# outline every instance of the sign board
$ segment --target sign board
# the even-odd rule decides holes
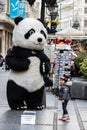
[[[26,2],[19,2],[18,7],[18,14],[16,15],[23,17],[27,16],[26,15]]]
[[[19,0],[10,0],[10,18],[15,18],[17,16],[18,12],[18,6]]]
[[[35,124],[36,116],[36,112],[34,111],[24,111],[22,116],[21,114],[21,124]]]
[[[25,17],[26,15],[26,11],[25,10],[26,6],[26,2],[22,2],[18,0],[10,0],[10,18],[14,18],[18,16]]]

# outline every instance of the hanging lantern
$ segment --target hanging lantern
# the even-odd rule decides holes
[[[27,0],[30,5],[32,6],[34,4],[35,0]]]
[[[47,5],[54,6],[56,4],[56,0],[45,0],[45,2]]]
[[[65,41],[65,44],[71,44],[72,40],[69,38],[68,37]]]

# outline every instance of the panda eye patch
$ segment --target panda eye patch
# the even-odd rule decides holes
[[[41,29],[41,34],[43,34],[46,39],[46,35],[44,31],[42,30]]]
[[[34,29],[31,29],[24,35],[27,40],[30,36],[31,35],[36,32],[35,31]]]

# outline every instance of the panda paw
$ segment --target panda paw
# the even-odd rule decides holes
[[[43,105],[39,106],[37,106],[37,110],[41,110],[45,108],[45,106]]]
[[[22,106],[17,108],[19,110],[26,110],[28,108],[26,106]]]
[[[28,106],[27,109],[30,110],[41,110],[46,107],[43,105],[39,105],[37,106],[31,106],[33,107]]]

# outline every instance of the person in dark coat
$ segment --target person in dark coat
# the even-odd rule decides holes
[[[60,84],[59,95],[59,100],[61,100],[62,104],[62,106],[63,114],[61,118],[58,119],[64,121],[71,119],[70,118],[68,114],[67,107],[68,102],[71,98],[70,91],[70,84],[68,84],[68,81],[69,77],[68,76],[64,74],[61,78],[60,80]]]
[[[3,57],[0,53],[0,67],[4,66],[3,65]]]

